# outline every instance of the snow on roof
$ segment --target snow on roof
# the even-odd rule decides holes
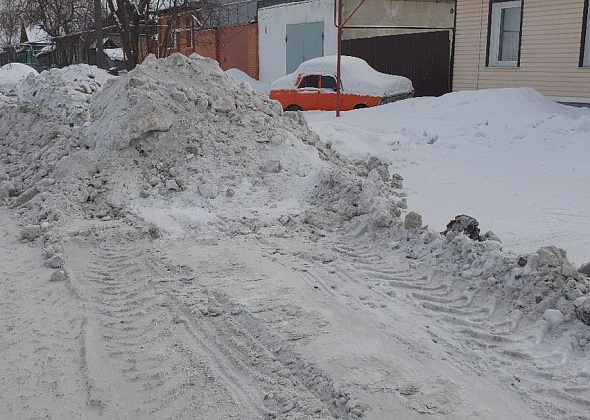
[[[25,64],[17,63],[10,63],[0,67],[0,84],[15,84],[26,78],[29,74],[33,74],[36,77],[39,73],[35,69]]]
[[[55,50],[56,48],[56,46],[52,44],[53,45],[48,45],[42,48],[40,52],[37,55],[36,53],[36,57],[40,57],[42,55],[47,54]]]
[[[108,49],[104,49],[104,52],[111,60],[116,61],[124,61],[125,57],[124,52],[122,48],[110,48]]]
[[[254,91],[262,93],[268,95],[270,91],[270,87],[268,84],[264,83],[252,78],[247,74],[241,70],[234,68],[225,71],[225,74],[235,81],[237,83],[245,83],[249,85]]]
[[[27,36],[29,43],[50,43],[51,41],[50,35],[38,26],[31,26],[33,27],[26,28]]]
[[[378,96],[387,96],[410,91],[412,88],[412,82],[405,77],[386,74],[376,71],[365,61],[359,58],[347,56],[341,56],[341,69],[342,91],[345,93],[351,93]],[[337,61],[337,56],[327,56],[312,59],[302,63],[296,71],[277,80],[270,86],[274,89],[293,89],[300,74],[316,74],[327,75],[336,77]]]

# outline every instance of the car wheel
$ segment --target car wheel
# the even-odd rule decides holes
[[[353,109],[359,109],[365,108],[369,107],[365,104],[358,104],[356,105],[355,105]]]
[[[300,106],[296,105],[288,105],[285,110],[288,111],[302,111],[302,108]]]

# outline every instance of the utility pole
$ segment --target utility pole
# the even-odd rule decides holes
[[[96,64],[98,68],[104,69],[105,65],[104,61],[103,36],[102,10],[102,0],[94,0],[94,16],[95,24],[96,46]]]
[[[343,16],[343,0],[337,0],[335,17],[335,25],[337,28],[337,77],[336,100],[336,117],[340,117],[341,105],[341,55],[342,32],[346,24],[365,2],[367,0],[361,0],[345,19]]]
[[[343,4],[343,0],[338,0],[337,11],[337,79],[336,102],[336,117],[340,117],[341,105],[341,52],[342,32]]]

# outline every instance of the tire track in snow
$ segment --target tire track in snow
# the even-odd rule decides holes
[[[212,352],[207,343],[189,339],[180,321],[176,318],[165,293],[158,289],[158,282],[167,280],[171,275],[156,264],[142,241],[119,242],[117,238],[112,238],[95,248],[79,240],[69,243],[68,250],[72,282],[89,309],[85,326],[85,347],[84,360],[89,379],[89,404],[98,407],[105,413],[153,418],[203,418],[226,417],[256,418],[264,415],[240,387],[244,386],[227,375],[223,375],[209,360]],[[210,401],[209,408],[204,410],[199,401]]]
[[[477,368],[495,376],[520,392],[525,398],[534,404],[538,415],[543,418],[555,418],[573,408],[580,418],[589,418],[590,396],[590,362],[581,349],[575,349],[568,334],[561,334],[558,327],[552,328],[548,321],[524,316],[519,310],[508,311],[495,296],[488,294],[483,280],[479,283],[433,271],[416,279],[416,271],[400,269],[409,263],[379,244],[368,245],[354,237],[348,236],[334,244],[332,248],[343,259],[334,275],[347,282],[355,282],[371,290],[372,296],[361,299],[370,306],[387,306],[383,299],[403,296],[414,305],[422,308],[451,339],[433,338],[455,351],[465,355],[465,359],[475,361]]]
[[[349,397],[335,387],[328,377],[294,351],[283,337],[268,329],[266,324],[226,299],[223,295],[212,293],[200,284],[197,274],[184,267],[169,267],[149,250],[149,243],[145,240],[128,240],[117,234],[111,237],[96,242],[79,238],[71,241],[66,247],[72,282],[88,309],[84,326],[84,367],[87,375],[89,392],[88,403],[103,415],[115,413],[146,418],[195,418],[195,413],[203,413],[202,401],[208,401],[212,411],[196,418],[237,418],[241,419],[321,417],[362,418],[362,409],[349,404]],[[206,301],[207,307],[198,303]]]

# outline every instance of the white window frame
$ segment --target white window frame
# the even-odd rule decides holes
[[[521,8],[521,15],[522,13],[522,0],[517,0],[513,1],[509,1],[492,3],[491,8],[490,31],[489,52],[488,65],[491,67],[518,67],[518,60],[509,61],[505,60],[499,60],[500,30],[502,11],[505,9],[519,7]],[[522,33],[522,24],[519,29]],[[520,39],[519,41],[519,52],[520,50]]]
[[[178,47],[178,33],[182,30],[177,29],[173,29],[171,32],[171,44],[170,49],[176,50]]]
[[[590,67],[590,4],[586,6],[586,14],[585,18],[586,22],[585,35],[583,55],[582,63],[582,67]]]

